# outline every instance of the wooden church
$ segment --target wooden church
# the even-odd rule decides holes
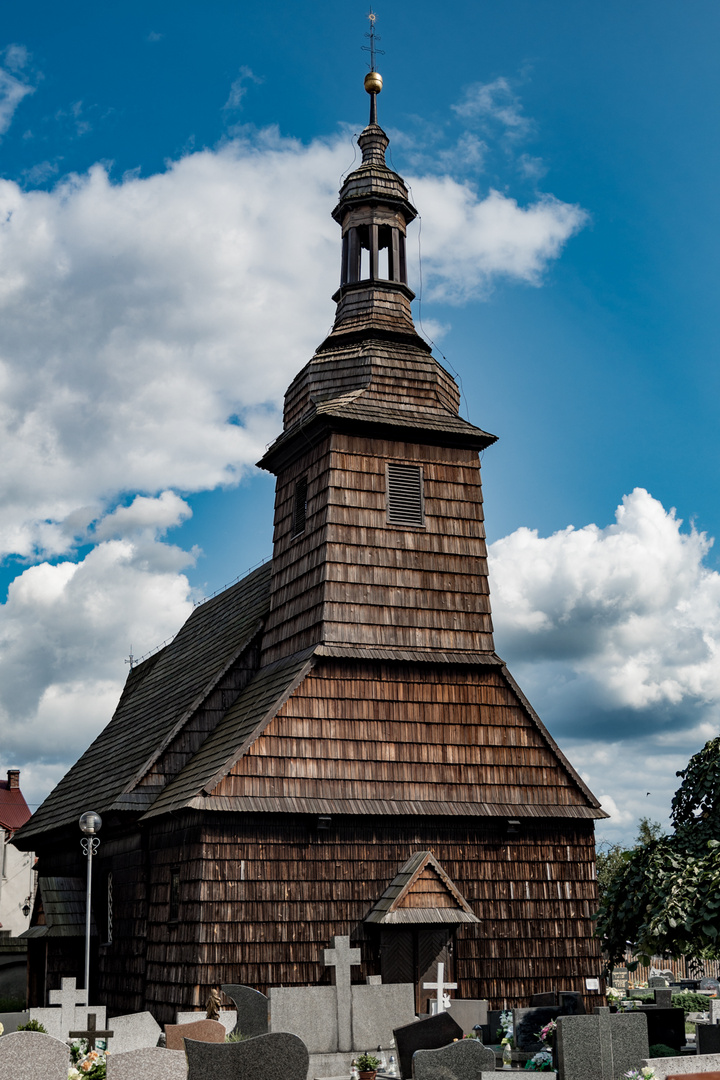
[[[174,1020],[175,1009],[202,1006],[210,989],[228,981],[265,988],[330,981],[321,953],[335,934],[349,934],[364,958],[353,977],[416,983],[418,1008],[424,1008],[439,960],[460,997],[487,997],[496,1006],[527,1003],[531,993],[558,988],[585,991],[585,977],[600,975],[601,960],[591,918],[596,908],[594,820],[607,816],[543,725],[494,650],[478,454],[496,438],[459,417],[459,389],[414,329],[405,258],[406,230],[416,216],[404,181],[386,165],[387,136],[376,121],[377,73],[366,76],[371,120],[359,138],[363,163],[345,179],[333,216],[342,231],[342,268],[334,327],[286,393],[283,431],[258,464],[277,477],[272,561],[196,609],[171,643],[131,671],[112,721],[15,837],[16,846],[38,853],[39,888],[28,936],[31,1004],[42,1004],[63,975],[83,976],[85,868],[77,822],[80,811],[95,809],[104,818],[94,872],[91,996],[117,1014],[149,1008],[161,1022]]]

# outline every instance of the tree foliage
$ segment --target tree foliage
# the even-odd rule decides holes
[[[609,958],[609,967],[621,961],[629,943],[640,961],[649,964],[652,955],[680,956],[685,955],[708,959],[720,958],[720,737],[708,742],[678,774],[682,782],[672,801],[673,833],[661,836],[651,823],[640,833],[644,842],[616,857],[616,867],[603,887],[597,919],[597,933]]]

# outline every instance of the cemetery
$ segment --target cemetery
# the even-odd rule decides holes
[[[380,77],[373,70],[364,83],[371,99],[370,122],[359,138],[363,163],[345,178],[333,216],[342,229],[342,276],[334,328],[287,391],[284,430],[259,463],[278,477],[274,561],[197,608],[172,643],[131,670],[116,713],[106,729],[13,839],[18,851],[38,853],[38,883],[28,930],[28,1009],[0,1016],[0,1080],[409,1080],[484,1080],[499,1073],[543,1072],[553,1080],[670,1080],[674,1075],[720,1077],[720,987],[702,988],[709,1008],[695,1011],[695,1038],[666,978],[651,979],[646,992],[608,987],[592,918],[597,907],[593,823],[606,815],[493,650],[478,454],[496,438],[459,417],[459,389],[414,330],[405,262],[406,228],[416,215],[403,180],[386,165],[387,136],[376,120]],[[77,837],[77,790],[85,799],[82,849]]]

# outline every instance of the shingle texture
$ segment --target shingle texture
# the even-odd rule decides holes
[[[78,815],[78,791],[83,792],[83,805],[90,806],[101,814],[112,809],[131,809],[127,796],[168,742],[200,705],[258,630],[267,608],[270,564],[266,564],[230,588],[196,608],[171,644],[131,672],[113,719],[53,791],[15,840],[25,842],[38,833],[74,822]],[[138,793],[147,804],[146,793]]]
[[[10,787],[9,781],[0,781],[0,827],[10,832],[14,832],[27,822],[30,817],[30,811],[20,789]]]

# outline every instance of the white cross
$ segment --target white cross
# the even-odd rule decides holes
[[[457,989],[457,983],[444,983],[444,963],[439,962],[437,969],[437,983],[423,983],[423,989],[437,990],[437,1012],[440,1013],[449,1007],[449,997],[445,993],[446,990]]]
[[[70,1029],[76,1027],[76,1008],[82,1005],[87,1006],[88,1002],[87,989],[76,989],[76,978],[61,978],[61,990],[49,990],[49,1005],[60,1005],[60,1021],[64,1039]]]

